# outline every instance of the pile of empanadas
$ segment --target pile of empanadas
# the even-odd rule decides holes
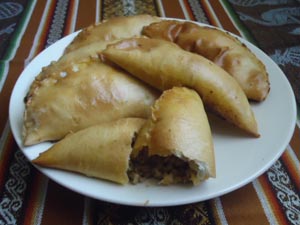
[[[43,68],[32,84],[25,99],[25,106],[23,133],[24,145],[31,145],[46,141],[54,141],[53,146],[32,161],[38,165],[71,171],[123,184],[142,182],[147,179],[156,179],[159,184],[190,183],[196,185],[216,174],[213,141],[206,112],[210,111],[218,115],[241,130],[255,137],[259,137],[258,127],[248,100],[262,101],[266,98],[270,88],[267,72],[261,61],[237,39],[222,31],[192,23],[167,20],[147,15],[135,16],[114,18],[83,29],[66,48],[64,54],[56,61]]]

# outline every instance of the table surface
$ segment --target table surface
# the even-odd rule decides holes
[[[167,207],[138,207],[119,205],[100,201],[86,197],[71,191],[50,180],[35,169],[26,159],[14,141],[8,120],[8,106],[11,93],[17,79],[24,68],[37,54],[64,36],[89,25],[116,16],[140,14],[149,14],[164,17],[171,17],[192,20],[209,24],[225,29],[244,38],[259,47],[277,63],[286,75],[295,93],[298,110],[300,105],[300,1],[258,0],[243,1],[237,0],[218,0],[214,1],[200,0],[87,0],[83,1],[77,0],[7,0],[0,2],[0,96],[1,103],[0,119],[0,225],[9,224],[118,224],[227,224],[231,225],[250,224],[300,224],[300,168],[299,164],[300,154],[300,130],[299,113],[293,137],[283,154],[267,171],[252,182],[231,193],[206,201],[186,205]]]

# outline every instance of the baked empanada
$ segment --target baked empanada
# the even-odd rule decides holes
[[[31,86],[29,91],[25,99],[25,107],[23,131],[24,141],[24,145],[30,145],[45,141],[62,139],[67,133],[74,132],[79,130],[98,123],[114,120],[125,117],[133,117],[148,118],[150,111],[150,107],[159,94],[152,88],[131,76],[125,72],[109,66],[96,59],[91,59],[88,61],[69,65],[61,69],[57,69],[52,73],[48,73],[43,76],[38,76]]]
[[[110,44],[115,43],[112,41],[105,41],[101,42],[95,42],[88,44],[68,53],[62,55],[57,61],[53,61],[47,66],[43,67],[41,72],[38,76],[42,78],[49,76],[51,76],[51,74],[58,73],[63,70],[67,67],[69,67],[74,64],[74,68],[76,68],[76,64],[90,61],[92,59],[98,59],[98,53],[105,49],[108,44]]]
[[[252,100],[261,101],[265,99],[269,92],[270,88],[269,79],[264,64],[243,44],[237,39],[227,33],[217,29],[208,27],[200,26],[190,22],[182,22],[171,20],[167,20],[151,24],[143,28],[143,34],[153,38],[159,38],[171,41],[177,44],[184,49],[202,55],[220,66],[235,78],[242,87],[248,98]]]
[[[230,122],[244,130],[255,136],[259,136],[256,121],[253,113],[245,94],[236,80],[220,67],[203,57],[199,55],[191,53],[182,49],[175,44],[164,40],[143,38],[130,38],[108,46],[102,53],[104,57],[110,60],[140,79],[161,90],[165,90],[177,86],[185,86],[196,90],[200,95],[206,107],[217,113]]]
[[[161,184],[184,183],[190,183],[197,184],[209,177],[215,177],[215,166],[214,151],[210,127],[208,121],[201,99],[196,91],[182,87],[175,87],[171,89],[164,91],[152,108],[152,112],[151,116],[141,129],[137,136],[134,146],[134,150],[131,157],[131,166],[132,170],[129,174],[131,179],[136,182],[141,178],[155,178],[159,179]]]
[[[158,17],[147,15],[134,15],[136,16],[120,17],[112,18],[102,22],[103,23],[95,24],[83,29],[74,39],[65,50],[65,53],[69,52],[88,44],[98,41],[110,41],[118,39],[127,38],[132,37],[137,35],[140,36],[143,27],[152,23],[160,21],[160,18]]]
[[[128,177],[127,172],[129,168],[129,161],[132,150],[132,142],[136,133],[139,131],[145,120],[137,118],[124,118],[116,121],[98,124],[68,135],[63,139],[55,144],[48,150],[40,154],[38,158],[34,159],[33,163],[41,166],[61,169],[80,173],[89,176],[103,179],[123,184],[128,183]]]

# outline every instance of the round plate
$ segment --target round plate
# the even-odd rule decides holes
[[[296,120],[296,106],[294,94],[286,77],[276,64],[265,54],[259,49],[250,43],[232,34],[248,46],[266,66],[270,78],[271,90],[266,100],[260,103],[251,103],[254,112],[259,126],[260,138],[254,138],[244,135],[237,129],[215,117],[209,117],[212,130],[215,150],[217,178],[209,179],[198,186],[173,185],[169,186],[150,185],[142,183],[137,185],[127,185],[123,186],[109,182],[73,173],[60,170],[37,167],[44,174],[58,183],[74,191],[93,198],[116,203],[141,206],[166,206],[183,204],[206,200],[219,196],[234,190],[250,182],[267,170],[281,155],[288,144],[293,133]],[[37,157],[39,153],[44,151],[52,145],[46,142],[25,148],[22,143],[22,130],[24,107],[23,100],[35,76],[39,74],[42,67],[59,58],[66,46],[70,43],[77,33],[73,33],[56,42],[38,55],[24,70],[16,83],[11,96],[10,102],[9,113],[11,128],[16,141],[27,158],[31,160]]]

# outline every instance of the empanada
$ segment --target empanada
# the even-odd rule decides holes
[[[158,96],[156,91],[123,71],[109,66],[96,59],[91,59],[88,61],[70,65],[51,73],[45,74],[45,76],[38,76],[31,86],[25,100],[24,127],[23,126],[24,145],[30,145],[49,140],[59,140],[69,133],[74,132],[92,125],[102,122],[114,120],[125,117],[133,117],[148,118],[150,111],[150,107]]]
[[[152,108],[152,112],[151,116],[141,129],[134,144],[134,150],[131,157],[131,167],[133,170],[129,173],[131,180],[138,180],[142,177],[147,178],[155,178],[159,179],[161,184],[184,183],[190,183],[197,184],[209,177],[215,177],[215,166],[214,151],[210,127],[208,121],[201,99],[196,91],[182,87],[175,87],[171,89],[164,91]]]
[[[185,50],[197,53],[207,58],[220,66],[235,78],[242,87],[248,98],[252,100],[261,101],[265,99],[269,92],[270,88],[269,78],[264,65],[248,48],[237,39],[227,33],[217,29],[208,27],[200,26],[190,22],[182,22],[171,20],[167,20],[151,24],[143,28],[143,34],[153,38],[159,38],[171,41],[177,44]]]
[[[65,50],[65,53],[69,52],[93,42],[100,41],[110,41],[123,38],[127,38],[135,36],[140,36],[143,27],[152,23],[160,21],[160,18],[158,17],[147,15],[134,15],[136,16],[120,17],[112,18],[102,22],[103,23],[95,24],[83,29],[74,39]]]
[[[244,130],[255,136],[259,136],[256,121],[254,115],[244,92],[234,78],[221,68],[205,58],[199,55],[191,53],[180,48],[175,44],[164,40],[143,38],[130,38],[108,46],[102,53],[105,57],[131,73],[132,74],[151,85],[161,90],[165,90],[177,86],[185,86],[196,90],[200,95],[206,107],[217,113],[230,122]]]
[[[132,150],[132,142],[136,133],[139,131],[145,120],[137,118],[124,118],[116,121],[113,121],[92,126],[72,134],[70,134],[60,141],[54,144],[51,148],[39,155],[39,157],[33,160],[33,163],[41,166],[61,169],[80,173],[89,176],[103,179],[123,184],[128,183],[128,178],[127,171],[129,168],[129,161]]]
[[[62,55],[57,61],[53,61],[47,66],[43,67],[41,72],[38,77],[45,78],[43,77],[51,76],[51,74],[58,73],[63,70],[67,67],[74,65],[74,68],[76,68],[76,64],[90,61],[92,59],[98,59],[98,53],[105,49],[108,44],[110,44],[115,43],[112,41],[105,41],[101,42],[95,42],[88,44],[68,53]]]

